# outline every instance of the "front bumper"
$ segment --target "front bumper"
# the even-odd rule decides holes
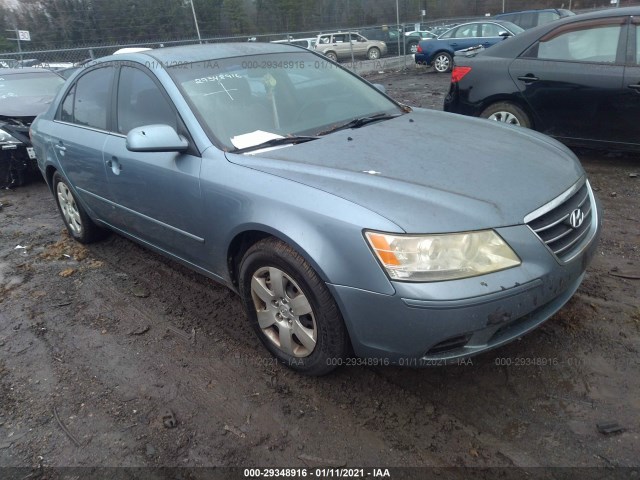
[[[393,282],[396,294],[384,295],[343,286],[328,285],[340,307],[348,329],[356,355],[368,358],[383,358],[400,365],[423,366],[447,363],[492,349],[518,338],[543,323],[559,310],[574,294],[584,277],[586,268],[596,251],[600,224],[596,221],[580,254],[569,263],[561,264],[526,225],[497,229],[498,233],[519,253],[523,263],[518,267],[477,277],[446,282],[420,283]]]
[[[420,53],[415,53],[415,55],[414,59],[416,64],[419,65],[429,66],[430,64],[430,60],[431,60],[430,56]]]
[[[24,144],[13,144],[9,145],[0,145],[0,188],[9,188],[24,185],[31,178],[35,175],[40,176],[33,148]]]

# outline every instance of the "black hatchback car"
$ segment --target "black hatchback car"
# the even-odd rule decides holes
[[[526,31],[471,58],[457,57],[449,92],[445,99],[445,111],[481,117],[531,128],[552,136],[567,144],[577,146],[604,146],[628,150],[640,150],[640,26],[640,6],[606,10],[570,17]]]

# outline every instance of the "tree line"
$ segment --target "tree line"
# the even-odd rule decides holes
[[[56,0],[22,0],[16,8],[0,7],[0,51],[14,51],[16,42],[7,39],[16,37],[6,29],[30,30],[32,41],[23,47],[29,50],[108,44],[126,44],[140,42],[191,39],[197,35],[190,0]],[[199,30],[203,38],[314,31],[380,24],[394,24],[396,20],[396,0],[192,0],[197,17]],[[425,21],[443,17],[470,16],[500,13],[503,0],[397,0],[401,23],[420,21],[422,11],[426,12]],[[569,7],[570,0],[504,0],[508,11],[532,8]],[[591,8],[609,5],[609,0],[572,0],[572,8]],[[639,0],[621,0],[622,5],[637,4]]]

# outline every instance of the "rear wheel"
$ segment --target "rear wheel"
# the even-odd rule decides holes
[[[290,246],[274,238],[267,238],[255,244],[246,253],[240,265],[240,292],[244,307],[255,331],[266,348],[281,362],[296,371],[311,375],[321,375],[330,372],[347,353],[348,345],[346,329],[337,305],[325,284],[307,262]]]
[[[57,205],[62,215],[66,227],[69,233],[73,238],[81,243],[90,243],[98,240],[102,238],[106,235],[106,231],[97,226],[89,217],[84,209],[77,201],[66,180],[57,171],[53,176],[53,190]]]
[[[498,102],[491,105],[480,114],[480,117],[508,124],[531,128],[531,121],[528,115],[518,106],[510,102]]]
[[[413,43],[413,42],[409,44],[409,49],[410,53],[414,54],[418,52],[417,51],[418,43]]]
[[[433,64],[434,69],[439,73],[444,73],[449,72],[452,68],[453,61],[451,55],[446,52],[440,52],[434,57]]]

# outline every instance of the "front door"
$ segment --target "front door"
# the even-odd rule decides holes
[[[121,66],[117,91],[115,132],[108,138],[104,146],[104,156],[111,197],[114,207],[110,220],[113,225],[156,247],[190,261],[198,261],[204,249],[204,219],[199,177],[202,158],[195,152],[131,152],[126,147],[126,134],[133,128],[154,124],[166,124],[181,132],[179,118],[167,95],[144,69],[131,66]]]

